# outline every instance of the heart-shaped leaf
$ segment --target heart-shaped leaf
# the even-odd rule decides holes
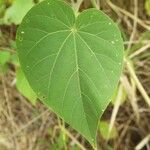
[[[103,112],[106,108],[115,89],[119,80],[122,68],[123,56],[123,43],[120,32],[116,24],[112,20],[99,10],[91,9],[84,11],[77,16],[76,17],[71,7],[62,1],[56,0],[46,0],[37,5],[30,10],[25,17],[18,31],[17,38],[18,53],[22,68],[30,84],[33,89],[45,104],[61,117],[75,129],[85,136],[90,143],[94,145],[96,142],[96,134],[98,121]]]

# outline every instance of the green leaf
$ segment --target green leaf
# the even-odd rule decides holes
[[[64,146],[64,144],[63,133],[60,133],[59,138],[58,136],[57,141],[58,149],[62,149]],[[67,141],[68,140],[64,141],[67,142]]]
[[[6,74],[7,72],[9,67],[7,63],[10,59],[10,55],[11,57],[10,52],[6,51],[0,51],[0,75],[1,73]]]
[[[11,63],[17,66],[21,66],[20,65],[18,58],[18,55],[16,54],[12,54],[10,59]]]
[[[7,74],[7,73],[9,69],[9,65],[7,63],[3,65],[0,64],[0,76],[2,72],[3,75]]]
[[[146,0],[145,3],[145,8],[147,12],[148,15],[150,15],[150,0]]]
[[[116,138],[118,134],[116,129],[117,128],[113,127],[111,132],[109,135],[109,122],[105,121],[100,121],[99,128],[100,132],[103,137],[103,138],[107,140],[108,139],[112,139]]]
[[[27,98],[29,99],[27,100],[31,100],[30,101],[34,106],[36,104],[37,98],[36,94],[34,92],[30,86],[27,80],[24,75],[23,71],[19,68],[17,71],[16,78],[17,79],[16,86],[18,90],[21,94]]]
[[[10,53],[6,51],[0,51],[0,63],[1,65],[5,65],[7,61],[8,62],[10,58]]]
[[[22,19],[32,6],[34,5],[33,0],[15,0],[12,5],[12,6],[7,9],[4,17],[4,23],[9,24],[13,23],[16,24],[20,24],[22,20]]]
[[[30,84],[39,97],[43,97],[42,102],[49,107],[75,129],[81,133],[92,145],[96,145],[96,134],[98,121],[104,110],[105,110],[116,87],[122,70],[123,54],[123,43],[120,32],[116,24],[107,16],[101,11],[94,9],[90,9],[82,12],[76,18],[71,7],[62,1],[56,0],[46,0],[33,7],[27,14],[23,20],[21,25],[18,30],[17,39],[18,52],[21,65]]]
[[[125,102],[127,95],[125,90],[122,84],[120,84],[116,90],[111,98],[111,102],[114,106],[115,105],[117,97],[118,97],[118,94],[120,94],[121,99],[121,104],[123,104]],[[120,93],[119,92],[120,89]]]

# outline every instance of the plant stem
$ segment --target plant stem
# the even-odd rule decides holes
[[[77,0],[76,4],[73,0],[71,0],[71,4],[75,12],[76,17],[77,16],[79,11],[80,5],[82,4],[83,0]]]
[[[136,75],[134,70],[132,66],[130,61],[129,60],[125,60],[127,65],[127,69],[129,70],[130,74],[134,80],[136,84],[136,85],[143,97],[146,103],[150,106],[150,98],[146,92],[144,88],[140,82],[137,76]]]
[[[99,1],[95,0],[91,0],[91,2],[93,6],[94,7],[99,10],[100,8],[100,6]]]
[[[64,120],[62,124],[61,121],[59,117],[57,115],[58,119],[58,123],[63,135],[63,138],[64,150],[67,150],[66,139],[66,133],[64,129],[65,129]]]
[[[93,146],[93,150],[98,150],[96,146]]]
[[[68,130],[64,128],[64,131],[69,138],[82,150],[86,150],[86,148],[81,144],[80,143]]]
[[[67,150],[66,139],[66,134],[64,130],[65,126],[64,120],[62,124],[63,124],[62,132],[63,130],[63,136],[64,146],[65,150]]]

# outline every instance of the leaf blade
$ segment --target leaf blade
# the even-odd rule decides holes
[[[119,29],[114,22],[100,11],[93,9],[87,10],[83,12],[75,18],[74,13],[70,6],[63,2],[58,0],[46,0],[31,9],[24,19],[18,31],[17,44],[19,51],[18,50],[21,65],[29,82],[33,89],[45,104],[61,117],[75,129],[87,138],[86,139],[93,145],[96,145],[96,134],[98,121],[104,110],[110,101],[109,99],[117,85],[122,70],[123,54],[123,43]]]

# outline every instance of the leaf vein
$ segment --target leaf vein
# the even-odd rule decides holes
[[[103,71],[105,75],[110,86],[111,88],[111,83],[102,65],[101,64],[93,51],[89,46],[85,40],[78,34],[77,34],[80,38],[85,44],[91,52],[93,54],[94,54],[95,57],[100,67]]]
[[[53,18],[47,15],[35,15],[31,17],[28,18],[33,18],[37,16],[38,18],[38,16],[41,17],[39,16],[47,18],[50,20],[55,20],[59,22],[61,24],[68,28],[70,28],[70,27],[57,18]]]
[[[80,30],[85,28],[91,25],[93,25],[97,23],[104,23],[108,21],[95,21],[97,22],[93,22],[84,26],[82,26],[78,29]]]
[[[62,48],[66,42],[69,37],[72,33],[70,33],[65,39],[63,43],[61,45],[59,49],[53,64],[52,68],[50,70],[49,74],[48,87],[48,92],[47,96],[49,97],[50,90],[51,80],[52,74],[57,61],[59,55],[62,49]]]
[[[68,80],[66,85],[65,89],[62,100],[61,112],[63,113],[64,103],[65,98],[68,87],[72,78],[78,70],[75,70],[71,75]]]
[[[49,32],[36,27],[24,27],[24,29],[31,29],[41,31],[46,33],[50,33]]]
[[[35,45],[32,46],[29,50],[25,56],[26,58],[28,56],[34,47],[35,47],[46,38],[51,35],[56,34],[62,32],[66,32],[70,30],[61,30],[63,31],[60,30],[58,31],[49,33],[44,36],[38,40],[35,44]]]
[[[42,58],[33,64],[33,67],[32,65],[30,70],[32,71],[34,67],[38,65],[38,64],[42,62],[46,59],[55,55],[57,54],[56,53],[52,54],[51,54],[43,58]]]

